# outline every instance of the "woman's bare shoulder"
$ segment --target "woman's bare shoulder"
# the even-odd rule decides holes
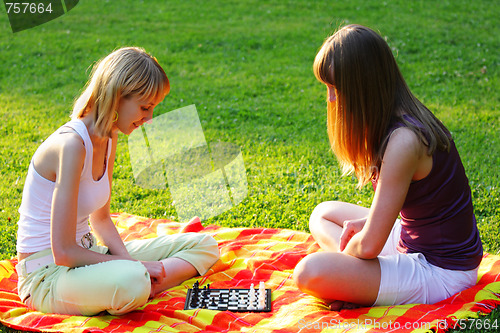
[[[74,166],[83,165],[83,161],[85,160],[86,152],[83,140],[76,132],[64,132],[53,135],[41,144],[33,158],[33,164],[37,172],[43,177],[54,182],[56,180],[56,176],[61,169],[61,165],[70,164]]]

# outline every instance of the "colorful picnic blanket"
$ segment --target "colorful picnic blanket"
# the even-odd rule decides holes
[[[93,317],[46,314],[30,310],[21,302],[17,294],[16,260],[0,261],[0,320],[3,325],[20,330],[52,332],[261,332],[372,332],[391,331],[406,332],[445,331],[449,328],[463,324],[463,318],[477,318],[478,314],[487,314],[500,305],[500,257],[486,254],[481,264],[478,284],[441,302],[431,305],[418,304],[399,306],[361,308],[336,312],[329,311],[323,302],[298,290],[292,280],[293,268],[307,254],[320,250],[309,233],[283,229],[253,228],[226,228],[213,225],[203,227],[197,218],[185,224],[164,220],[154,220],[126,214],[115,214],[113,218],[124,240],[154,237],[159,233],[199,232],[211,234],[219,243],[221,258],[205,276],[191,279],[159,295],[137,310],[122,316],[98,315]],[[267,288],[272,289],[272,312],[237,312],[206,310],[183,310],[186,294],[197,280],[202,287],[210,282],[212,288],[249,288],[253,282],[256,286],[262,280]]]

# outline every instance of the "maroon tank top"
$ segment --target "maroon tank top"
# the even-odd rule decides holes
[[[400,213],[402,229],[397,251],[404,253],[422,253],[429,263],[442,268],[454,270],[470,270],[476,268],[481,261],[483,250],[473,209],[471,192],[464,168],[454,143],[452,140],[450,146],[450,152],[442,151],[438,149],[434,152],[432,169],[427,177],[411,183],[408,193]],[[400,123],[392,128],[390,132],[404,125]]]

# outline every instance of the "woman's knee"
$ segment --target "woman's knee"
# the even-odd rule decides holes
[[[117,269],[115,274],[116,283],[118,287],[123,289],[128,288],[132,285],[137,285],[141,288],[150,284],[150,279],[149,274],[145,266],[141,263],[137,261],[118,261],[117,259],[116,263],[121,262],[121,265]]]
[[[295,283],[298,287],[302,291],[310,293],[318,284],[321,284],[325,277],[321,269],[322,265],[326,264],[315,254],[307,255],[303,260],[298,263],[294,270],[293,277]],[[333,278],[330,275],[329,278]]]
[[[190,234],[190,245],[183,252],[176,255],[175,256],[185,260],[195,267],[199,274],[202,275],[206,273],[210,268],[214,264],[218,261],[220,254],[217,241],[211,236],[207,234],[197,233]]]
[[[296,285],[300,290],[304,291],[304,289],[307,284],[309,276],[308,274],[308,270],[307,268],[309,264],[309,256],[307,256],[299,262],[294,269],[293,274],[293,280]]]
[[[335,211],[337,206],[339,206],[339,202],[335,201],[324,201],[326,202],[322,202],[315,207],[312,212],[309,221],[309,225],[313,224],[320,221],[322,219],[324,219]]]
[[[163,243],[170,244],[175,241],[177,244],[173,250],[162,258],[163,259],[173,256],[178,256],[179,253],[183,253],[183,257],[185,255],[212,258],[213,262],[217,261],[220,255],[217,241],[211,236],[209,234],[192,232],[186,233],[179,233],[181,234],[162,236],[158,237]]]
[[[343,275],[344,275],[346,268],[346,259],[350,257],[341,253],[329,252],[318,252],[309,255],[299,262],[295,269],[294,268],[293,278],[298,288],[304,292],[320,297],[324,290],[330,289],[344,279]]]
[[[218,244],[216,240],[211,236],[207,234],[198,234],[199,238],[200,237],[199,241],[199,245],[204,246],[218,252]]]
[[[217,241],[211,236],[207,234],[198,234],[199,238],[199,239],[198,243],[196,247],[202,250],[206,253],[206,255],[213,259],[214,264],[220,257],[220,252],[219,250]]]
[[[368,208],[349,203],[344,202],[340,201],[326,201],[317,205],[313,211],[310,217],[309,223],[310,229],[314,229],[315,225],[320,223],[325,220],[335,223],[341,227],[343,227],[344,221],[349,220],[359,219],[368,216],[369,210]]]
[[[72,314],[93,315],[103,311],[107,311],[113,314],[121,314],[131,311],[145,303],[149,296],[151,285],[149,275],[145,267],[139,262],[124,260],[114,260],[68,270],[65,274],[60,274],[53,282],[53,286],[50,290],[53,296],[49,298],[51,303],[47,303],[48,311],[65,314]]]
[[[327,201],[319,204],[315,207],[310,216],[309,221],[309,229],[311,233],[316,240],[321,239],[325,237],[324,231],[325,221],[333,222],[335,221],[331,219],[336,217],[334,215],[338,202],[334,201]]]
[[[144,304],[149,297],[151,288],[151,283],[149,274],[146,268],[139,262],[127,261],[118,267],[115,272],[111,283],[114,290],[109,312],[115,314],[127,313]]]

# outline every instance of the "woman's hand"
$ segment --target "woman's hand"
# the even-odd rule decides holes
[[[161,285],[161,284],[166,277],[166,274],[164,266],[162,262],[158,261],[141,261],[141,262],[146,268],[150,276],[151,282],[151,288],[150,297],[152,297],[157,293],[156,286]]]
[[[341,234],[340,241],[339,249],[341,252],[344,250],[348,243],[354,235],[362,230],[366,222],[367,218],[365,218],[367,217],[355,220],[348,220],[344,221],[343,225],[343,229]]]

